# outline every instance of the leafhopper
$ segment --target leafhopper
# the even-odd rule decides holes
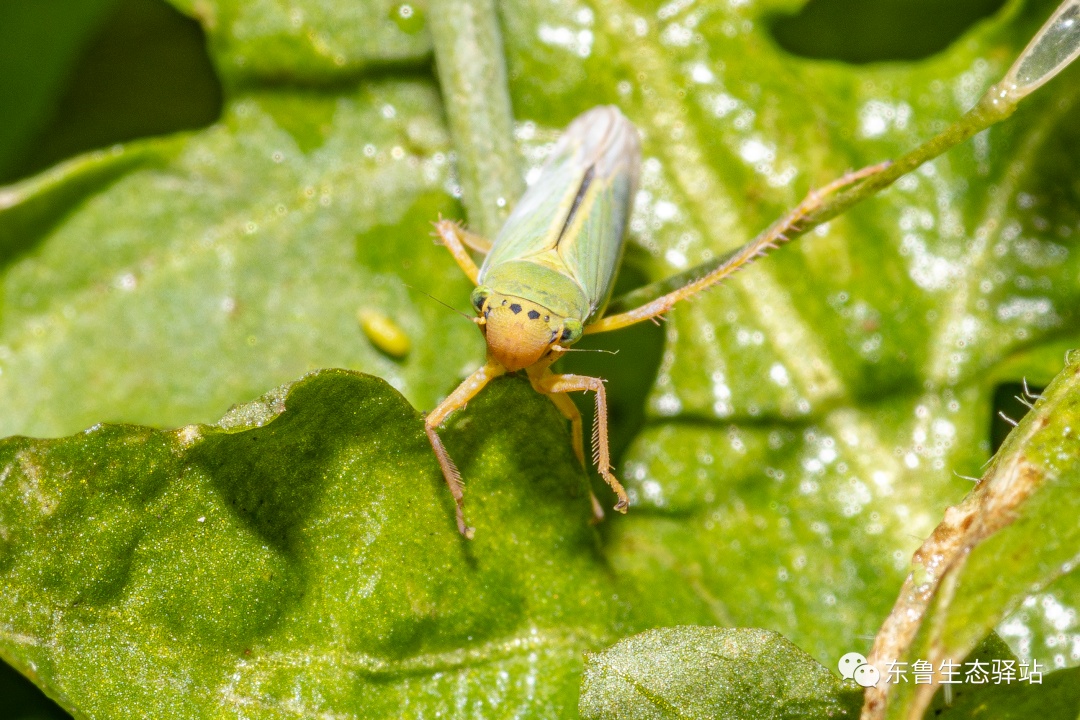
[[[534,389],[546,395],[571,422],[574,451],[584,466],[581,414],[565,393],[577,391],[595,392],[596,410],[592,439],[593,456],[601,475],[619,497],[614,509],[625,514],[630,500],[611,470],[604,382],[601,378],[553,373],[549,367],[585,334],[613,330],[661,316],[677,302],[711,286],[776,245],[825,194],[877,171],[881,165],[848,175],[809,197],[756,239],[727,256],[722,263],[679,288],[630,311],[608,316],[604,315],[623,250],[624,234],[635,196],[641,158],[641,147],[636,127],[614,106],[599,106],[583,113],[570,123],[532,186],[527,190],[493,243],[464,230],[457,222],[441,220],[435,224],[436,234],[475,286],[470,298],[487,345],[487,361],[426,416],[425,429],[456,504],[457,529],[470,540],[475,531],[465,523],[462,479],[436,431],[452,411],[464,407],[489,381],[505,373],[525,370]],[[482,267],[477,267],[465,247],[487,254]],[[595,519],[604,517],[598,501],[592,496]]]

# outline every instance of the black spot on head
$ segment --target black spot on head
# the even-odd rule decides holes
[[[515,303],[510,305],[510,308],[513,313],[516,314],[520,313],[522,310],[522,308],[520,304]]]
[[[570,329],[567,328],[563,330],[561,338],[562,341],[566,341],[569,340],[572,334]]]
[[[528,317],[532,320],[537,320],[540,316],[539,312],[538,312],[534,310],[530,310],[528,313]]]

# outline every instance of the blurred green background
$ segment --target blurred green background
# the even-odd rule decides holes
[[[222,91],[205,48],[205,38],[199,24],[162,0],[9,0],[0,5],[0,147],[0,185],[34,174],[73,155],[132,139],[207,126],[218,118],[222,105]],[[798,14],[776,18],[772,31],[784,49],[805,57],[857,63],[920,59],[942,50],[973,23],[996,12],[1005,0],[958,0],[944,4],[938,0],[810,0]]]
[[[161,0],[15,0],[0,4],[0,98],[0,185],[34,174],[78,153],[138,138],[207,126],[219,117],[223,94],[205,49],[205,38],[198,23]]]

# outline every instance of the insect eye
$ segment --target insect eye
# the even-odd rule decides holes
[[[470,300],[477,314],[482,314],[484,304],[491,293],[491,290],[485,286],[478,286],[472,292]]]
[[[577,341],[583,335],[583,327],[581,323],[573,318],[566,319],[566,321],[560,337],[560,342],[567,344],[571,344]]]

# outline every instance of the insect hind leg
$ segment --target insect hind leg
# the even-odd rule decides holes
[[[585,462],[584,456],[582,419],[577,407],[567,395],[562,393],[550,393],[537,388],[536,389],[546,395],[560,411],[571,423],[571,431],[573,447],[576,455],[583,467],[587,470],[588,466]],[[596,524],[604,519],[604,511],[594,493],[590,489],[589,493],[593,514],[592,524]]]
[[[551,393],[539,388],[535,388],[549,398],[556,407],[571,423],[571,434],[575,454],[584,467],[586,467],[584,456],[583,439],[583,428],[581,415],[573,401],[563,393]]]
[[[459,471],[446,450],[434,427],[430,425],[426,425],[425,429],[450,491],[455,501],[456,520],[459,533],[468,539],[472,539],[475,533],[475,529],[467,525],[464,518],[463,499],[463,484]]]
[[[622,513],[626,513],[629,503],[628,496],[622,486],[611,472],[607,427],[606,396],[603,380],[599,378],[567,374],[559,375],[552,374],[545,367],[544,374],[537,376],[530,374],[530,378],[535,389],[550,396],[575,391],[592,391],[596,393],[596,412],[593,433],[593,443],[594,457],[601,475],[620,499],[614,509]],[[578,428],[580,428],[580,415],[578,414]]]
[[[812,191],[794,210],[790,211],[753,239],[735,251],[713,269],[680,288],[659,297],[639,307],[617,314],[605,317],[585,328],[585,334],[606,332],[658,317],[669,311],[675,304],[715,285],[783,242],[806,230],[804,222],[814,212],[820,209],[827,196],[885,170],[891,163],[887,162],[848,173],[817,191]]]

